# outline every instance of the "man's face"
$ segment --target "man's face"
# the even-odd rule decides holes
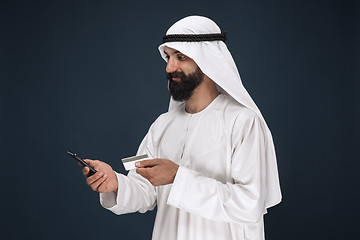
[[[192,95],[195,89],[200,85],[204,78],[204,74],[193,60],[180,52],[176,50],[171,48],[165,47],[165,54],[167,55],[168,63],[166,67],[167,77],[169,81],[169,91],[171,95],[175,101],[181,101],[188,100]]]

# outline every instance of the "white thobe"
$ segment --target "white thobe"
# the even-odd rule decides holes
[[[191,240],[248,239],[257,240],[264,239],[263,216],[266,212],[264,205],[264,197],[266,193],[265,174],[266,170],[264,137],[266,128],[255,113],[232,99],[231,97],[221,94],[215,99],[203,111],[193,114],[186,113],[184,104],[162,115],[153,123],[138,150],[138,154],[147,154],[152,158],[163,158],[172,160],[179,165],[173,184],[155,187],[133,170],[129,172],[128,176],[116,173],[119,185],[117,194],[113,193],[100,194],[100,201],[102,206],[117,214],[123,214],[138,211],[142,213],[153,209],[157,204],[157,210],[152,239],[157,240]]]

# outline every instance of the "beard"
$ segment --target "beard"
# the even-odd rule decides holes
[[[192,96],[194,91],[202,82],[204,78],[204,74],[203,73],[198,66],[195,72],[194,72],[187,75],[185,73],[181,72],[177,72],[169,73],[167,74],[167,78],[169,81],[169,86],[168,84],[170,94],[175,101],[184,101],[188,100]],[[181,80],[178,82],[172,80],[173,76],[174,78],[178,78]]]

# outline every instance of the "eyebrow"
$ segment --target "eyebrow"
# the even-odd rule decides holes
[[[175,50],[177,51],[174,51],[171,55],[177,54],[182,52]],[[164,53],[168,56],[170,55],[164,50]]]

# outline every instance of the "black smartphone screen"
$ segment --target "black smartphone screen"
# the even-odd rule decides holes
[[[73,153],[69,151],[67,153],[72,157],[82,164],[85,168],[86,165],[90,170],[90,176],[97,172],[97,171],[82,159],[79,157],[78,157],[76,153]]]

